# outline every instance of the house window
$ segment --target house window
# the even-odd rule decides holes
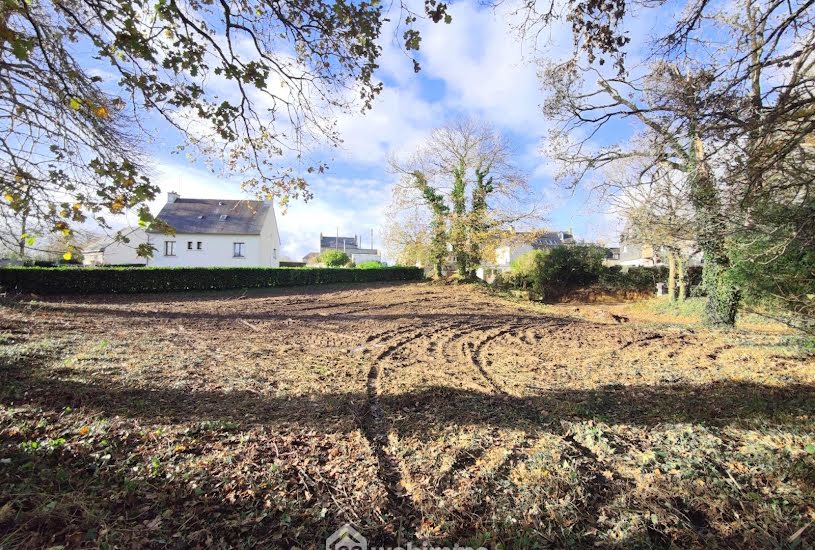
[[[175,256],[175,241],[165,241],[164,244],[164,255],[167,256]]]
[[[188,241],[187,245],[187,249],[190,250],[194,249],[193,248],[193,243],[192,241]]]
[[[203,242],[199,241],[197,243],[197,250],[202,250],[202,243]]]
[[[273,250],[273,259],[277,259],[277,251],[275,247]]]
[[[245,257],[245,243],[241,242],[234,242],[233,245],[233,257],[240,258]]]

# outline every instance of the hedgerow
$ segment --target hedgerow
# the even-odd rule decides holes
[[[142,268],[97,267],[93,268],[61,268],[9,267],[0,269],[0,287],[11,291],[50,294],[128,293],[278,287],[340,283],[358,283],[388,281],[411,281],[424,279],[424,273],[419,267],[391,267],[378,269],[314,268]]]

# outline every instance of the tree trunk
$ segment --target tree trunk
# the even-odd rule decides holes
[[[676,264],[678,283],[678,289],[677,298],[679,302],[683,302],[685,300],[687,293],[687,279],[685,261],[680,252],[676,258]]]
[[[673,251],[668,251],[668,262],[669,266],[668,279],[668,296],[670,302],[674,302],[676,299],[676,257]]]
[[[20,259],[21,260],[25,259],[25,253],[27,237],[27,210],[23,215],[21,223],[20,238],[18,242]]]
[[[694,148],[694,172],[691,176],[691,198],[697,214],[699,244],[704,256],[703,277],[703,284],[708,297],[705,309],[705,320],[708,324],[722,326],[734,326],[741,293],[729,278],[730,267],[724,244],[724,220],[721,214],[721,207],[713,176],[706,161],[703,142],[692,132]]]

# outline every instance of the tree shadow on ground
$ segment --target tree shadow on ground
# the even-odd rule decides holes
[[[466,425],[508,428],[544,428],[564,420],[599,420],[612,424],[627,424],[650,427],[665,423],[701,423],[713,426],[745,426],[758,421],[793,423],[794,416],[815,411],[815,386],[795,383],[783,386],[737,381],[719,381],[701,385],[681,383],[653,385],[607,385],[589,389],[538,389],[538,395],[517,397],[446,386],[430,386],[396,394],[384,393],[377,398],[384,412],[401,411],[401,420],[393,427],[403,436],[427,436],[453,426]],[[60,378],[47,369],[29,365],[0,365],[0,401],[6,405],[26,403],[57,411],[67,406],[157,423],[217,420],[251,424],[294,425],[317,429],[355,429],[359,416],[367,414],[367,395],[363,392],[332,392],[286,395],[248,391],[204,391],[170,387],[136,388],[101,378],[87,381]]]

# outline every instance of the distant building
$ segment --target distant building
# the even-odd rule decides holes
[[[664,247],[656,247],[650,244],[638,242],[628,239],[623,234],[620,239],[620,246],[608,250],[617,252],[616,257],[608,257],[604,263],[609,266],[618,265],[625,267],[658,267],[667,265],[667,252]],[[686,241],[681,244],[681,253],[687,260],[687,266],[702,266],[702,255],[697,243],[693,241]]]
[[[338,250],[347,254],[353,262],[357,264],[369,261],[376,261],[381,262],[381,256],[379,250],[372,248],[362,248],[360,237],[356,235],[352,237],[336,236],[326,236],[320,233],[320,253],[332,250]]]
[[[483,280],[489,282],[493,281],[497,273],[508,272],[513,261],[527,253],[533,250],[543,250],[563,245],[571,245],[577,243],[570,228],[568,231],[542,231],[518,232],[504,238],[495,248],[495,264],[482,264],[476,271],[476,275]]]
[[[495,249],[496,267],[508,270],[512,261],[533,250],[543,250],[557,246],[575,244],[575,239],[571,230],[565,231],[525,232],[516,233],[504,239]]]

